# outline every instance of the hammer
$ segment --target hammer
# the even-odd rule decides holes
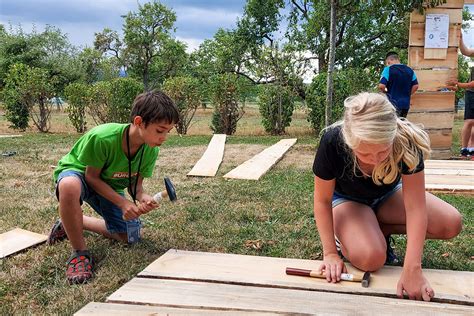
[[[308,270],[304,269],[292,268],[287,267],[286,270],[286,274],[289,275],[305,276],[309,277],[320,278],[326,278],[324,274],[320,273],[316,270]],[[352,274],[346,273],[342,273],[341,276],[341,280],[355,282],[361,282],[362,287],[368,287],[369,285],[370,276],[370,272],[365,272],[362,277]]]
[[[166,190],[158,193],[153,196],[153,198],[157,203],[161,201],[164,198],[169,197],[170,201],[175,202],[177,199],[176,191],[174,186],[170,179],[167,177],[165,177],[164,180]]]

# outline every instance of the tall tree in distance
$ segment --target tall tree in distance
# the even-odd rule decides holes
[[[337,0],[330,0],[330,38],[329,55],[328,68],[327,85],[326,98],[325,121],[325,125],[326,127],[330,125],[331,112],[333,104],[333,75],[335,59],[335,51],[336,47],[335,43],[336,27],[337,22],[336,20]]]

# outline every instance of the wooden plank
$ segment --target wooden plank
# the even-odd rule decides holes
[[[425,48],[424,51],[424,59],[429,60],[445,60],[447,57],[447,49],[443,48]]]
[[[314,260],[263,257],[240,255],[195,252],[176,250],[171,249],[139,273],[139,277],[171,278],[176,279],[227,283],[244,285],[269,286],[281,288],[323,291],[353,294],[365,294],[392,297],[396,297],[396,286],[403,268],[386,266],[372,274],[369,288],[362,288],[360,283],[342,281],[336,284],[327,283],[327,280],[286,275],[285,271],[286,267],[293,267],[305,269],[316,269],[322,261]],[[474,305],[474,290],[472,286],[474,279],[474,272],[448,271],[424,269],[424,274],[434,288],[436,295],[435,301],[459,303]],[[347,266],[350,273],[360,273],[348,263]]]
[[[75,313],[76,316],[100,315],[105,316],[132,316],[168,315],[172,316],[174,315],[183,316],[187,315],[194,316],[218,315],[231,316],[238,316],[242,315],[242,311],[222,310],[200,309],[185,308],[161,306],[135,305],[129,304],[103,303],[91,302]],[[271,312],[250,312],[251,311],[245,313],[250,316],[265,315],[269,316],[274,315],[282,315]]]
[[[474,0],[465,0],[464,3],[466,5],[470,4],[474,4]]]
[[[409,38],[409,46],[417,46],[424,47],[425,35],[425,24],[423,20],[423,23],[410,23]],[[448,47],[457,47],[459,46],[461,26],[460,24],[450,24],[449,26],[448,43]]]
[[[10,138],[21,137],[24,135],[0,135],[0,138]]]
[[[264,174],[283,157],[284,154],[296,143],[297,139],[282,139],[277,143],[266,149],[224,175],[225,178],[236,179],[258,180]]]
[[[454,121],[454,110],[449,112],[409,112],[407,116],[408,120],[416,124],[422,124],[424,129],[445,129],[452,128]]]
[[[450,185],[455,185],[470,186],[471,190],[474,190],[474,179],[473,177],[465,176],[445,175],[427,174],[425,176],[425,183],[434,184],[445,185],[443,184]]]
[[[446,147],[448,148],[432,148],[431,155],[430,159],[435,159],[440,160],[449,159],[453,156],[452,155],[450,147]]]
[[[450,175],[459,176],[474,177],[474,170],[454,169],[446,169],[438,168],[434,169],[430,168],[425,168],[425,174],[434,175]],[[474,179],[474,178],[470,178],[473,179]]]
[[[107,302],[118,303],[144,304],[159,306],[176,306],[182,308],[200,308],[229,311],[229,310],[245,312],[269,312],[304,315],[324,314],[349,315],[373,315],[374,311],[383,311],[383,315],[398,315],[418,313],[422,315],[457,315],[472,312],[472,307],[428,302],[421,302],[406,300],[395,300],[386,298],[343,294],[336,295],[322,292],[255,286],[249,286],[180,280],[171,280],[140,278],[134,278],[108,297]],[[371,308],[361,308],[361,302]],[[187,269],[194,269],[192,264]]]
[[[419,84],[419,91],[438,91],[443,88],[445,88],[448,81],[452,81],[457,79],[457,69],[435,69],[431,70],[417,70],[416,74]]]
[[[447,49],[447,55],[443,58],[441,60],[437,59],[425,59],[424,52],[427,50],[422,47],[409,47],[408,52],[408,66],[416,70],[418,69],[441,68],[458,69],[458,57],[457,48],[453,47]]]
[[[420,14],[417,9],[410,14],[410,19],[411,23],[418,23],[425,22],[426,15],[431,14],[445,14],[449,15],[449,23],[452,24],[461,24],[462,22],[462,10],[457,9],[441,8],[430,8],[425,10],[425,14]]]
[[[442,92],[439,91],[435,92],[417,92],[411,96],[410,109],[410,113],[417,112],[424,112],[428,111],[430,112],[443,111],[454,111],[455,105],[455,92]]]
[[[474,161],[454,160],[426,160],[425,163],[425,168],[440,169],[453,169],[470,170],[474,170]]]
[[[464,5],[464,0],[447,0],[446,3],[442,4],[437,6],[437,8],[455,8],[462,9]]]
[[[226,138],[226,134],[214,134],[205,152],[192,169],[186,176],[196,176],[211,177],[215,176],[221,163],[223,159]]]
[[[39,244],[44,242],[47,240],[47,236],[39,234],[18,228],[16,228],[7,232],[0,234],[0,258],[3,258],[25,249]]]

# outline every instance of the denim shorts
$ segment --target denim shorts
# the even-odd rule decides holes
[[[339,205],[345,202],[352,201],[367,205],[375,211],[373,212],[377,212],[378,208],[391,196],[403,187],[400,181],[394,188],[382,196],[378,198],[372,199],[365,199],[355,198],[351,196],[347,196],[339,193],[335,191],[332,198],[332,209]]]
[[[122,218],[123,214],[122,210],[117,206],[96,192],[88,186],[85,180],[85,176],[83,173],[73,170],[65,170],[59,174],[56,184],[56,195],[59,201],[59,182],[66,177],[77,177],[81,182],[81,187],[80,204],[82,205],[84,200],[86,202],[104,219],[108,232],[112,234],[119,233],[127,233],[129,243],[134,243],[140,240],[141,221],[137,219],[126,221]],[[118,194],[123,196],[123,192]]]

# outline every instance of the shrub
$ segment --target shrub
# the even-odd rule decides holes
[[[262,116],[262,123],[266,132],[268,132],[274,135],[280,135],[285,133],[285,128],[290,125],[294,108],[294,98],[288,88],[277,85],[268,85],[261,89],[260,91],[258,104],[260,113]]]
[[[165,80],[163,89],[166,94],[173,100],[179,111],[179,121],[176,128],[179,134],[185,135],[190,125],[196,111],[197,107],[201,105],[201,94],[198,80],[190,77],[176,77]]]
[[[89,86],[85,84],[79,83],[74,83],[67,86],[64,91],[66,97],[69,105],[67,109],[68,113],[68,117],[78,133],[84,133],[86,130],[86,119],[85,112],[87,105],[89,102]]]

